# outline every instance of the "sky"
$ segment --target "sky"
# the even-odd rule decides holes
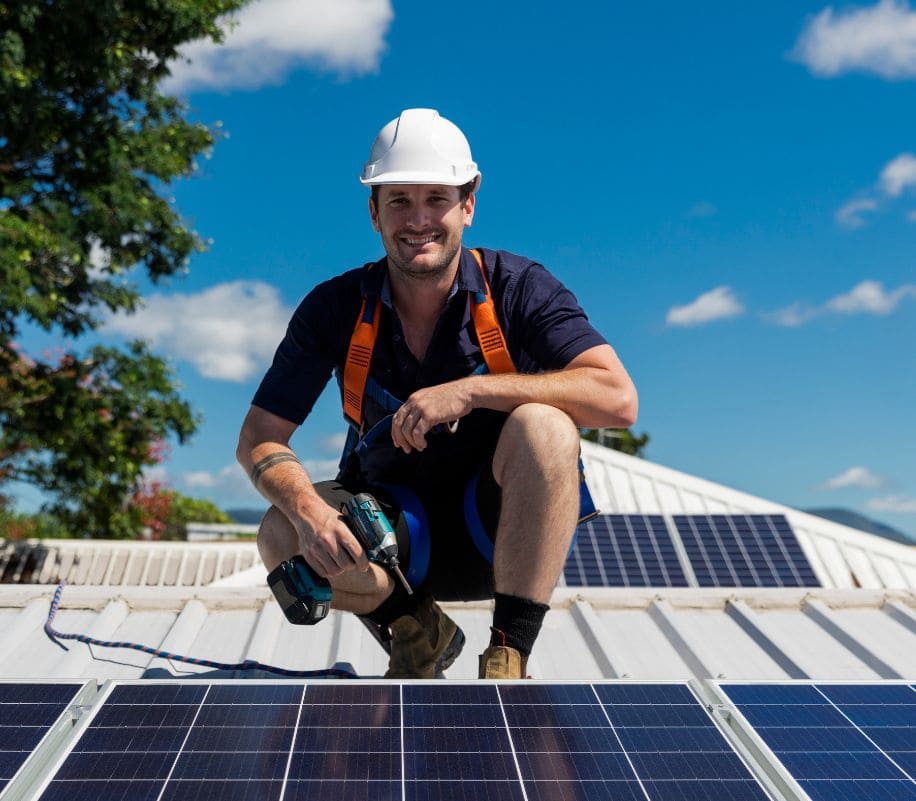
[[[206,420],[190,445],[175,447],[153,476],[188,494],[209,498],[225,508],[266,505],[234,462],[238,428],[294,308],[316,282],[384,255],[367,215],[367,191],[357,180],[376,132],[406,107],[433,107],[464,130],[483,175],[473,228],[465,233],[465,244],[510,250],[541,262],[574,291],[592,321],[618,352],[640,391],[637,431],[650,433],[649,460],[795,507],[846,506],[916,535],[916,7],[902,0],[838,6],[802,1],[605,3],[465,2],[457,5],[381,0],[260,0],[242,11],[223,48],[196,42],[165,88],[187,99],[193,118],[218,127],[223,136],[195,176],[168,188],[185,220],[213,243],[191,261],[188,276],[154,288],[142,282],[147,304],[137,315],[107,320],[101,337],[112,344],[141,335],[172,363],[186,396]],[[334,475],[344,428],[333,381],[292,443],[316,480]]]

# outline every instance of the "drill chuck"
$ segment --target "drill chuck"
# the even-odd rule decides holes
[[[366,493],[359,493],[343,505],[342,510],[344,520],[354,533],[365,551],[369,560],[377,563],[395,573],[409,594],[413,592],[399,567],[398,552],[396,536],[391,524],[374,497]]]

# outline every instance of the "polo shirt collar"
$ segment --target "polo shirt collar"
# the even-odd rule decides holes
[[[486,288],[482,275],[475,258],[469,249],[462,247],[456,278],[449,292],[448,299],[452,298],[460,291],[478,293],[486,293]],[[377,262],[372,270],[367,273],[364,286],[368,293],[377,296],[388,307],[392,307],[391,288],[386,256]]]

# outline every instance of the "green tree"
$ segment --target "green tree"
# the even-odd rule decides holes
[[[174,490],[164,487],[159,482],[150,482],[143,485],[135,494],[132,500],[132,507],[140,509],[142,525],[150,530],[154,539],[187,539],[187,524],[191,522],[204,523],[232,523],[232,518],[208,500],[186,496]]]
[[[100,347],[79,354],[74,340],[99,326],[101,313],[134,311],[141,297],[129,274],[146,274],[154,283],[183,271],[191,254],[202,249],[202,240],[183,221],[165,194],[173,180],[194,173],[196,159],[211,148],[215,134],[204,125],[187,120],[187,106],[160,89],[181,44],[203,37],[221,40],[218,17],[242,6],[242,0],[19,0],[0,3],[0,483],[14,479],[33,483],[52,495],[50,509],[72,524],[74,535],[123,536],[136,530],[139,516],[124,505],[144,467],[157,462],[155,443],[172,436],[183,442],[196,428],[197,418],[181,399],[166,365],[138,342],[122,350]],[[61,334],[66,345],[58,357],[44,359],[22,353],[15,342],[30,325]]]
[[[649,434],[645,432],[639,435],[635,435],[628,429],[612,429],[602,428],[600,429],[588,429],[582,433],[582,438],[587,440],[633,456],[644,457],[644,452],[650,440]]]

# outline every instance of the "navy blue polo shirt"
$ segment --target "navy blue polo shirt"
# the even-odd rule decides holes
[[[253,404],[294,423],[302,424],[333,373],[341,383],[347,350],[365,292],[382,300],[381,315],[370,371],[376,382],[402,401],[416,390],[465,377],[484,363],[470,311],[469,294],[486,291],[474,254],[463,248],[456,278],[423,360],[417,360],[407,346],[400,323],[392,306],[386,258],[376,262],[372,269],[357,268],[317,285],[301,302],[254,397]],[[560,369],[585,350],[607,342],[592,326],[572,293],[540,264],[508,252],[480,249],[499,321],[516,370],[525,374]],[[387,435],[374,442],[358,466],[367,480],[404,484],[421,491],[447,479],[465,481],[492,452],[506,414],[478,408],[460,421],[457,433],[430,433],[425,451],[406,454],[395,448]],[[364,417],[369,427],[386,413],[365,398]]]

